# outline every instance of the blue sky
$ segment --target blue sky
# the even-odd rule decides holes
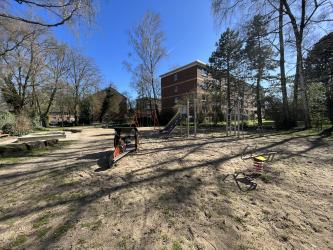
[[[223,27],[217,28],[212,17],[210,7],[210,0],[111,0],[97,0],[99,6],[99,10],[96,19],[96,24],[92,29],[88,30],[84,27],[79,28],[79,36],[76,35],[66,27],[58,27],[53,30],[57,39],[66,43],[75,48],[79,48],[82,53],[92,58],[100,69],[103,77],[102,87],[107,86],[110,81],[114,83],[120,92],[129,91],[135,97],[135,93],[130,86],[131,76],[123,66],[123,61],[128,60],[128,55],[131,50],[128,40],[128,31],[141,20],[146,11],[153,11],[161,14],[162,29],[165,34],[165,41],[164,45],[169,53],[167,57],[163,59],[158,69],[158,74],[166,73],[171,67],[176,65],[180,66],[198,59],[207,62],[221,31],[224,31]]]

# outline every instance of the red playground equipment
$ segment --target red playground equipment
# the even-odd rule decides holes
[[[110,167],[115,163],[128,154],[137,150],[138,146],[138,130],[136,126],[135,125],[131,125],[125,124],[126,125],[116,126],[112,128],[115,129],[114,144],[114,151],[110,158],[109,165]],[[134,138],[134,142],[132,141]]]

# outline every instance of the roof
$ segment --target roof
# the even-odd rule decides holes
[[[196,60],[190,63],[180,67],[168,72],[161,75],[160,76],[161,78],[174,74],[178,72],[189,68],[198,65],[196,66],[200,66],[207,67],[207,64],[199,60]]]

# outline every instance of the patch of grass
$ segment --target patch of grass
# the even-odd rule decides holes
[[[37,229],[38,228],[42,226],[47,225],[49,222],[49,218],[51,217],[51,213],[49,210],[48,212],[43,214],[41,217],[37,218],[33,224],[33,228]]]
[[[59,143],[52,147],[48,147],[40,149],[35,149],[29,150],[27,149],[23,152],[18,152],[17,154],[9,156],[1,156],[0,163],[0,168],[5,166],[5,164],[14,164],[31,159],[34,157],[39,157],[47,154],[56,150],[62,149],[67,147],[75,142],[75,140],[70,140],[72,141],[59,141]]]
[[[55,230],[53,236],[54,234],[54,239],[58,239],[63,235],[71,228],[73,227],[73,225],[69,223],[62,225]]]
[[[239,244],[237,249],[241,250],[245,250],[249,249],[249,247],[243,244],[240,244],[240,246]]]
[[[128,249],[128,244],[126,239],[124,237],[122,240],[118,242],[119,249]]]
[[[47,234],[50,229],[51,228],[43,227],[37,230],[37,236],[38,238],[42,238]]]
[[[15,240],[11,243],[11,247],[17,247],[23,244],[27,241],[27,239],[26,235],[21,234],[17,236]]]
[[[101,220],[97,220],[99,221],[91,222],[81,223],[81,227],[84,228],[86,228],[90,230],[94,231],[98,230],[101,226],[102,225],[102,221]]]
[[[179,241],[174,241],[172,246],[172,250],[182,250],[183,249]]]
[[[161,237],[163,242],[166,243],[170,240],[169,239],[167,235],[163,234]]]
[[[265,183],[272,183],[274,178],[273,176],[267,173],[262,173],[259,178]]]

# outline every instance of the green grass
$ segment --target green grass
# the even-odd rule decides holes
[[[27,241],[27,237],[25,235],[21,234],[17,236],[15,240],[11,243],[11,247],[17,247],[23,244]]]
[[[37,228],[36,229],[40,227],[48,224],[49,222],[49,220],[52,215],[50,211],[47,211],[49,212],[43,214],[41,217],[37,218],[33,224],[33,228]]]
[[[86,228],[90,230],[95,231],[99,229],[102,225],[102,221],[101,220],[97,220],[99,221],[89,222],[81,223],[81,227],[84,228]]]
[[[174,241],[172,246],[172,250],[182,250],[183,248],[182,249],[181,245],[179,241]]]
[[[73,227],[73,225],[69,223],[62,225],[55,230],[53,234],[54,239],[58,239],[62,237],[60,236],[63,236],[69,229]]]
[[[0,160],[0,168],[2,167],[1,164],[13,164],[17,163],[34,158],[35,157],[39,157],[47,154],[48,153],[67,147],[75,142],[74,140],[70,141],[60,141],[59,143],[52,147],[48,147],[40,149],[34,149],[30,150],[26,149],[24,152],[20,152],[16,155],[14,156],[2,156]]]
[[[38,238],[42,238],[49,232],[50,228],[44,227],[43,227],[37,230],[37,236]]]

